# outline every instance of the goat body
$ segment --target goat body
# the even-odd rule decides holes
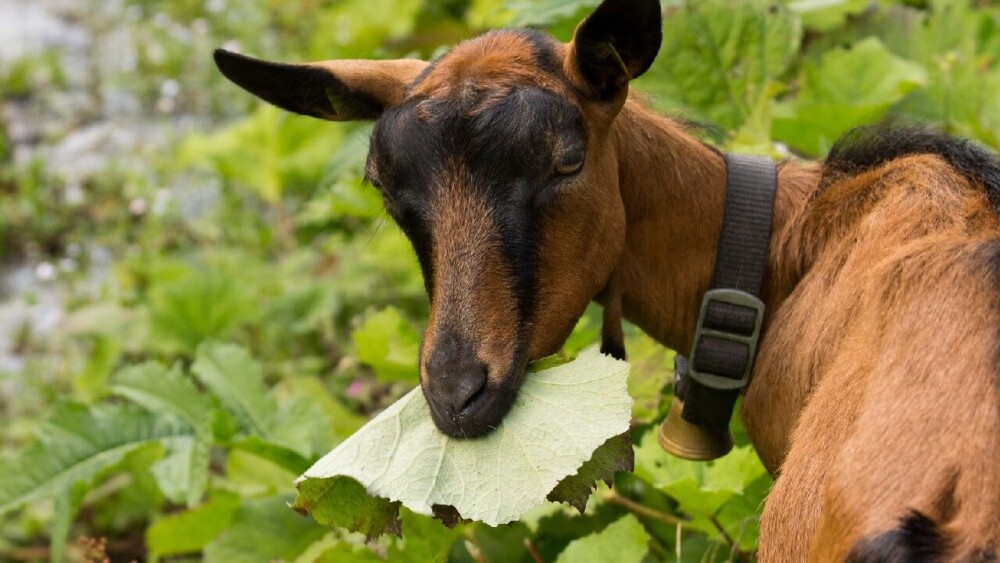
[[[655,0],[605,0],[565,45],[534,31],[497,31],[461,44],[437,61],[332,61],[301,65],[269,63],[221,51],[216,55],[221,71],[243,87],[280,107],[330,120],[376,119],[366,175],[382,193],[388,212],[412,241],[425,278],[432,311],[421,349],[421,383],[439,429],[455,437],[474,437],[494,430],[515,398],[528,362],[558,350],[591,299],[605,304],[604,351],[624,356],[620,319],[626,317],[667,347],[689,351],[703,293],[711,282],[726,196],[725,159],[678,124],[647,110],[628,89],[628,81],[650,68],[661,42],[660,4]],[[775,481],[761,522],[761,561],[997,561],[1000,542],[1000,168],[995,157],[968,142],[912,128],[874,128],[847,137],[823,163],[785,162],[779,168],[764,296],[768,314],[742,413],[752,440]]]

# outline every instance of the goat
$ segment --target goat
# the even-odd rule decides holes
[[[383,195],[386,210],[414,244],[432,306],[419,361],[420,381],[438,428],[455,437],[477,437],[495,428],[515,399],[529,361],[557,352],[590,301],[605,305],[603,351],[623,358],[621,319],[626,318],[661,343],[678,350],[690,349],[702,295],[710,285],[726,194],[724,155],[693,137],[679,122],[654,114],[629,92],[628,82],[651,67],[662,40],[660,4],[655,0],[605,0],[579,27],[568,45],[535,30],[497,30],[460,44],[432,64],[416,60],[347,60],[302,64],[273,63],[218,50],[215,59],[223,74],[251,93],[292,112],[336,121],[375,120],[365,176]],[[867,128],[846,137],[819,163],[784,162],[779,165],[765,288],[766,324],[742,412],[753,443],[776,482],[763,511],[759,558],[763,561],[997,561],[1000,536],[1000,166],[994,157],[971,143],[913,128]]]

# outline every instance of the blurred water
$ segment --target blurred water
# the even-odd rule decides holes
[[[40,53],[51,46],[70,50],[83,48],[88,41],[87,33],[82,27],[74,25],[58,17],[58,11],[73,3],[63,0],[0,0],[0,64],[9,63],[26,56]]]
[[[34,76],[31,95],[16,99],[0,99],[0,119],[8,137],[14,166],[26,168],[35,162],[43,162],[46,178],[58,182],[62,205],[81,206],[88,205],[88,182],[109,169],[152,189],[149,197],[133,199],[127,208],[135,215],[163,213],[168,207],[187,220],[211,214],[221,203],[219,178],[194,172],[164,174],[152,165],[179,135],[205,124],[204,106],[177,104],[186,87],[178,78],[152,77],[138,65],[140,44],[148,56],[164,50],[163,38],[149,37],[147,23],[185,45],[195,40],[208,41],[208,24],[201,19],[182,26],[160,11],[148,18],[135,3],[122,0],[0,0],[0,70],[13,68],[20,61],[29,61],[42,77]],[[63,294],[70,295],[62,278],[72,273],[76,292],[81,287],[98,288],[107,278],[112,261],[107,250],[88,243],[82,250],[90,269],[82,273],[63,266],[78,263],[80,256],[29,256],[21,264],[0,264],[0,371],[21,370],[24,362],[15,349],[17,336],[29,328],[33,339],[43,338],[57,328],[64,312]],[[151,81],[159,98],[153,106],[142,98],[143,87],[148,92]]]
[[[40,263],[35,265],[23,264],[5,267],[4,275],[0,279],[0,372],[16,372],[24,369],[24,359],[16,348],[19,334],[24,330],[28,330],[35,334],[47,334],[57,327],[64,314],[63,304],[59,291],[48,277],[55,277],[51,269],[56,267],[48,263]]]
[[[21,371],[25,362],[16,349],[19,335],[26,330],[43,333],[53,330],[63,314],[63,305],[59,293],[50,282],[43,282],[36,278],[36,269],[44,278],[50,269],[40,264],[0,264],[0,371],[10,372]],[[22,58],[40,54],[51,48],[80,51],[88,41],[86,31],[59,18],[54,12],[58,8],[57,3],[43,0],[0,0],[0,65],[11,65]],[[36,141],[42,134],[37,126],[33,127],[23,108],[5,104],[2,116],[9,136],[15,147],[15,155],[20,148]],[[27,158],[27,152],[21,150],[20,159]]]
[[[59,86],[44,89],[25,99],[0,101],[0,116],[10,142],[15,166],[25,166],[36,160],[43,162],[48,175],[64,184],[63,203],[82,205],[86,196],[82,186],[86,179],[119,162],[142,166],[140,160],[128,158],[139,148],[160,143],[155,126],[143,112],[135,96],[123,89],[100,88],[95,79],[99,65],[110,59],[115,64],[128,64],[128,55],[97,61],[95,55],[112,48],[125,55],[130,51],[122,46],[129,36],[113,26],[96,41],[82,20],[96,4],[87,0],[0,0],[0,68],[10,68],[21,60],[43,61],[42,56],[52,56],[61,79]],[[42,338],[56,330],[65,314],[64,289],[58,282],[61,275],[75,273],[78,255],[49,259],[30,256],[17,264],[0,264],[0,372],[16,372],[24,369],[24,357],[17,348],[22,335],[29,334],[33,340]],[[106,278],[110,259],[95,259],[107,254],[106,250],[87,248],[91,269],[84,273],[89,286],[99,285]]]

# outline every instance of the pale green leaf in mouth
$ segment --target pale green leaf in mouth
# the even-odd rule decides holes
[[[398,532],[397,502],[417,513],[481,521],[493,526],[509,522],[549,500],[572,501],[575,506],[596,480],[609,480],[617,470],[631,470],[631,445],[621,446],[627,440],[632,406],[626,387],[629,365],[590,348],[573,361],[528,375],[512,408],[496,430],[485,437],[472,440],[453,439],[441,433],[432,422],[428,406],[420,389],[410,392],[313,465],[298,480],[299,494],[294,507],[309,512],[322,523],[346,527],[374,536],[387,532]],[[565,496],[553,491],[560,482],[579,473],[578,479],[590,481],[569,486]],[[348,485],[349,479],[361,484],[362,488]],[[366,493],[374,498],[358,498]],[[580,469],[593,458],[584,471]]]

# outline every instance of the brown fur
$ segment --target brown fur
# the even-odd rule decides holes
[[[435,198],[434,263],[435,280],[430,318],[423,345],[425,350],[433,349],[441,327],[489,326],[495,330],[482,333],[477,340],[477,356],[491,366],[488,377],[497,378],[508,372],[511,360],[515,355],[513,348],[516,325],[510,321],[514,298],[506,268],[499,250],[499,234],[488,210],[479,200],[469,197],[460,186],[449,185]],[[421,378],[427,380],[426,362],[421,368]]]
[[[982,248],[998,238],[998,221],[982,190],[971,186],[942,160],[929,155],[901,159],[859,176],[837,180],[796,214],[797,227],[774,239],[781,248],[775,266],[799,271],[783,277],[801,279],[788,299],[776,305],[744,405],[746,424],[768,468],[780,474],[765,509],[761,537],[781,540],[761,542],[761,559],[774,561],[841,561],[857,540],[893,529],[908,510],[918,510],[945,527],[954,544],[951,552],[958,561],[992,541],[1000,544],[1000,470],[996,460],[1000,449],[1000,398],[996,394],[997,289]]]
[[[559,92],[565,91],[565,83],[538,69],[532,45],[522,36],[509,33],[491,33],[458,45],[436,64],[431,73],[411,87],[408,94],[412,98],[444,98],[465,96],[472,89],[483,91],[489,90],[502,92],[513,86],[522,85],[533,85]]]
[[[406,86],[424,71],[429,64],[425,61],[410,59],[381,61],[351,60],[334,60],[308,64],[329,71],[349,88],[373,97],[386,107],[396,105],[402,102],[406,93]]]

